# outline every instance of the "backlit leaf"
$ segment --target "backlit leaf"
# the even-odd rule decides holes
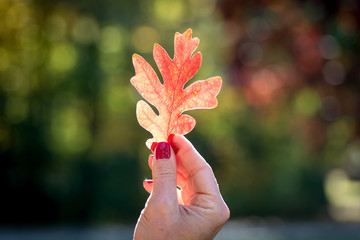
[[[217,101],[216,97],[220,90],[222,83],[221,76],[213,77],[203,80],[196,81],[184,89],[184,85],[194,76],[200,67],[202,56],[200,52],[193,54],[199,43],[199,38],[191,38],[193,30],[189,29],[182,34],[178,33],[175,34],[175,49],[173,60],[159,44],[154,44],[153,56],[163,78],[163,85],[160,81],[157,75],[151,66],[140,56],[136,54],[133,55],[133,62],[135,69],[135,76],[131,78],[131,83],[138,91],[147,102],[140,100],[137,104],[136,112],[138,121],[141,126],[153,134],[153,138],[148,140],[146,144],[149,148],[153,142],[167,141],[169,134],[179,134],[184,135],[190,132],[194,127],[196,123],[195,119],[190,116],[182,113],[189,110],[205,108],[206,109],[217,107]],[[160,115],[157,115],[148,104],[149,103],[158,109]]]

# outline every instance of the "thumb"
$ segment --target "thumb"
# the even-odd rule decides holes
[[[174,152],[170,146],[167,142],[159,142],[156,147],[154,156],[155,156],[153,161],[152,166],[153,186],[152,197],[158,197],[172,201],[177,203],[176,180],[177,173],[176,164],[176,160]]]

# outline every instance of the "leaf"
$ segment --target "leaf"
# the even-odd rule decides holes
[[[182,34],[178,33],[175,34],[175,49],[173,60],[159,44],[154,44],[153,55],[163,79],[163,84],[161,83],[152,67],[140,56],[136,54],[133,55],[133,62],[135,70],[135,76],[130,79],[132,84],[147,102],[140,100],[137,104],[136,112],[138,121],[141,126],[153,134],[153,138],[148,140],[146,144],[149,148],[153,142],[167,141],[169,134],[179,134],[184,135],[190,132],[194,127],[196,123],[195,119],[188,115],[182,113],[189,110],[205,108],[209,109],[217,106],[217,101],[216,97],[220,90],[222,84],[222,80],[219,76],[210,78],[206,80],[196,81],[183,90],[184,85],[194,76],[200,67],[202,56],[199,51],[192,56],[199,43],[199,38],[191,38],[193,30],[189,29]],[[148,104],[149,103],[158,109],[159,114],[158,116]]]

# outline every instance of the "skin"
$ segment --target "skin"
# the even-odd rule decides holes
[[[228,219],[231,214],[221,195],[219,189],[216,179],[211,168],[203,158],[192,145],[184,136],[174,135],[170,142],[172,147],[170,147],[171,155],[169,159],[156,159],[156,148],[154,155],[150,155],[149,160],[149,165],[152,169],[153,181],[149,180],[144,180],[144,188],[151,193],[141,214],[136,225],[134,235],[134,240],[169,239],[204,240],[213,239]],[[177,190],[176,186],[180,186],[182,190]]]

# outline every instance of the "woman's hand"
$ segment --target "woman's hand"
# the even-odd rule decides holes
[[[149,160],[149,164],[152,169],[153,180],[144,180],[144,187],[150,194],[146,204],[139,218],[135,229],[134,236],[134,240],[150,239],[163,240],[191,239],[202,240],[213,239],[217,233],[229,218],[230,212],[221,195],[215,178],[211,168],[202,157],[185,137],[178,135],[170,135],[169,140],[170,145],[165,142],[161,142],[156,145],[154,155],[150,155]],[[181,189],[181,191],[177,189],[178,185]]]

